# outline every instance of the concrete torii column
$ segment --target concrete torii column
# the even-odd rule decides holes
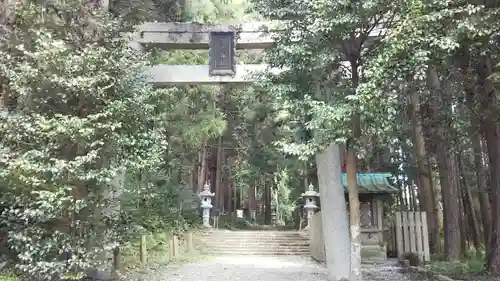
[[[323,151],[316,155],[317,170],[319,190],[320,194],[322,224],[323,228],[327,267],[330,279],[336,281],[344,279],[349,281],[350,273],[350,255],[351,249],[349,223],[347,212],[347,207],[344,190],[341,179],[340,145],[332,143]]]

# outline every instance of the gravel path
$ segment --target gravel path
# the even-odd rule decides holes
[[[175,268],[167,268],[158,271],[148,277],[147,281],[262,281],[327,281],[327,273],[324,267],[309,259],[302,257],[284,256],[280,257],[258,256],[227,256],[225,257],[219,257],[209,260],[205,260],[183,265]],[[431,280],[415,275],[403,274],[395,264],[389,262],[386,264],[368,264],[364,265],[363,272],[364,281],[429,281]]]

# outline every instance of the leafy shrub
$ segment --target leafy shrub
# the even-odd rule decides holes
[[[13,275],[6,275],[0,274],[0,281],[20,281],[22,280],[18,277]]]
[[[165,144],[154,124],[156,113],[156,98],[164,92],[147,85],[143,73],[146,62],[127,47],[125,40],[116,40],[123,29],[120,22],[109,19],[79,0],[70,0],[42,6],[33,4],[15,11],[10,33],[3,37],[0,49],[0,76],[7,86],[6,90],[18,100],[15,115],[2,116],[0,122],[0,211],[0,233],[8,233],[8,247],[16,254],[16,266],[31,280],[57,279],[93,268],[105,267],[106,255],[120,243],[120,202],[123,171],[135,171],[157,158]]]
[[[126,182],[125,187],[124,201],[123,210],[127,216],[127,224],[135,226],[143,229],[147,232],[159,232],[163,231],[184,232],[190,227],[197,226],[200,222],[200,217],[197,212],[199,204],[199,197],[193,192],[185,187],[158,180],[144,179],[144,173],[141,181],[136,177],[129,177]]]

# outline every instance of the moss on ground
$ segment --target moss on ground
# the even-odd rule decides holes
[[[459,261],[445,261],[442,257],[434,256],[433,259],[426,267],[433,272],[447,276],[453,279],[474,279],[474,275],[475,276],[485,275],[485,258],[484,251],[471,251],[467,253],[463,259]]]

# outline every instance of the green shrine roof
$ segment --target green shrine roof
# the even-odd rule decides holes
[[[357,173],[357,181],[358,189],[360,194],[393,193],[399,192],[399,189],[391,185],[389,179],[393,175],[389,173]],[[342,172],[342,185],[347,193],[347,174]]]

